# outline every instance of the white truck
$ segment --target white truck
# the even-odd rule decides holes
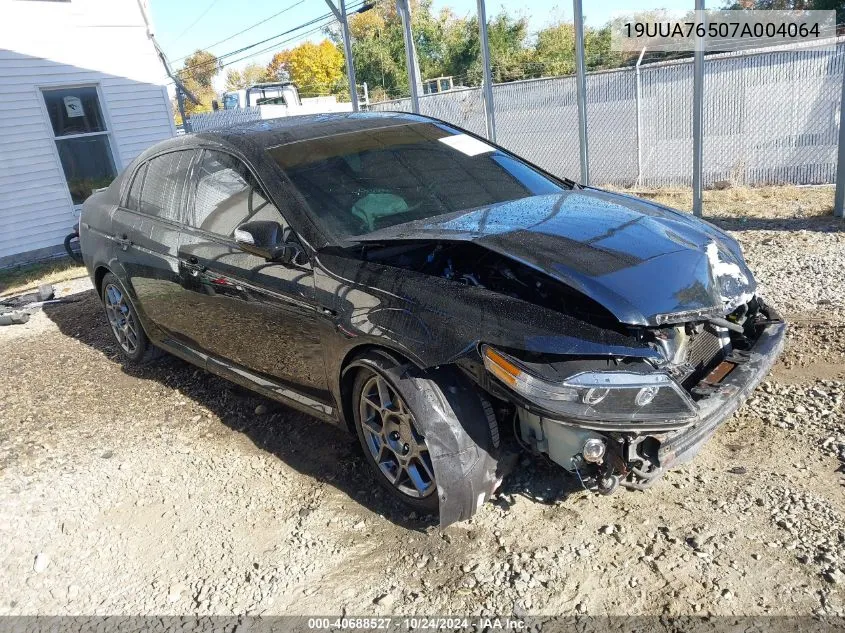
[[[243,89],[223,93],[223,110],[231,110],[262,106],[277,106],[271,109],[284,108],[284,112],[274,112],[274,116],[280,116],[300,114],[311,114],[331,112],[352,112],[352,102],[337,102],[336,96],[324,96],[301,99],[295,84],[291,82],[253,84]]]

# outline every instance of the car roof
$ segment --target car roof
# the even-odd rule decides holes
[[[431,123],[437,121],[428,117],[402,112],[359,112],[357,113],[332,113],[292,116],[235,125],[220,129],[204,131],[170,139],[155,146],[157,152],[163,149],[183,149],[207,143],[227,145],[248,156],[275,146],[344,133],[419,123]]]

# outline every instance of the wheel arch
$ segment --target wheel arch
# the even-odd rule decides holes
[[[102,286],[103,280],[106,274],[113,272],[106,266],[102,264],[96,267],[94,273],[94,286],[98,297],[102,297]]]
[[[412,359],[408,355],[386,346],[370,342],[366,342],[355,346],[347,351],[340,365],[340,370],[338,379],[339,409],[341,416],[341,422],[345,424],[350,433],[355,434],[354,420],[352,408],[351,396],[356,374],[365,367],[360,361],[371,354],[384,357],[400,366],[408,363],[420,370],[426,369],[419,361]]]
[[[428,442],[438,488],[441,527],[470,518],[493,492],[501,478],[498,467],[499,445],[498,427],[491,405],[479,388],[454,363],[425,369],[398,351],[376,345],[363,345],[347,352],[341,374],[341,404],[344,418],[352,433],[356,435],[352,397],[352,387],[359,368],[379,372],[391,381],[414,412],[429,410],[433,414],[424,418],[416,417],[416,423]]]

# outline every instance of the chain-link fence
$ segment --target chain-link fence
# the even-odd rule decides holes
[[[227,110],[220,110],[213,112],[194,114],[189,118],[189,122],[192,132],[198,132],[215,129],[223,128],[238,124],[261,120],[262,116],[260,107],[248,107],[239,109]]]
[[[705,58],[704,105],[704,183],[707,187],[724,180],[738,185],[831,183],[835,182],[839,106],[845,57],[845,42],[830,51],[801,49],[738,53]],[[641,65],[638,76],[635,67],[587,73],[588,140],[591,182],[621,186],[689,186],[692,181],[692,115],[693,65],[691,59]],[[577,178],[580,174],[578,154],[578,125],[575,77],[569,76],[494,85],[497,142],[555,174]],[[471,88],[420,97],[420,112],[460,126],[483,136],[486,128],[480,88]],[[372,110],[411,110],[410,98],[373,104]]]

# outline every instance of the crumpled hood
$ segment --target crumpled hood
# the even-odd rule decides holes
[[[531,197],[451,215],[390,227],[356,239],[369,241],[430,239],[471,241],[537,269],[583,293],[603,305],[623,323],[647,325],[681,321],[693,317],[680,314],[674,318],[661,315],[703,312],[725,314],[750,299],[757,287],[735,240],[714,226],[692,216],[634,197],[587,188],[567,191],[560,194]]]

